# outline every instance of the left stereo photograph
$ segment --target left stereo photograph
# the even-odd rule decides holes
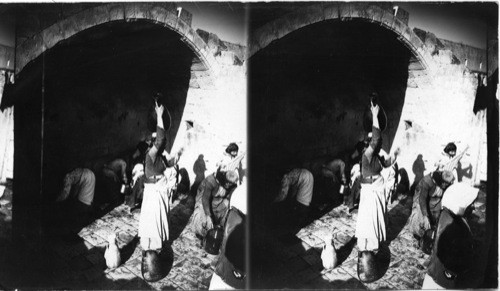
[[[0,182],[3,205],[0,226],[0,288],[69,289],[206,289],[247,288],[247,217],[247,66],[247,4],[232,2],[196,2],[184,3],[162,2],[104,3],[0,3],[0,154]]]

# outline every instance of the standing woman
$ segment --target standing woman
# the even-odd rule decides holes
[[[169,239],[168,217],[169,209],[169,194],[170,190],[167,184],[167,179],[164,174],[167,167],[162,155],[166,145],[166,138],[164,124],[162,116],[164,111],[164,107],[155,102],[155,110],[157,119],[156,140],[145,156],[145,179],[143,199],[140,216],[138,233],[143,251],[142,266],[142,275],[146,281],[156,281],[161,279],[162,274],[159,254],[160,254],[164,243]]]
[[[360,199],[356,229],[357,242],[359,251],[358,264],[358,276],[362,282],[371,282],[377,279],[377,271],[375,253],[379,248],[379,243],[386,239],[386,232],[385,219],[387,203],[384,178],[381,174],[382,169],[391,165],[395,162],[396,158],[399,153],[399,149],[387,160],[382,159],[379,155],[382,142],[380,129],[378,115],[380,109],[378,105],[372,103],[370,108],[372,115],[372,138],[369,145],[363,153],[361,159],[361,184]]]

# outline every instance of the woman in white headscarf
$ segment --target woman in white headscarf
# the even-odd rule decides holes
[[[473,240],[470,228],[464,216],[466,210],[474,201],[478,194],[479,190],[464,183],[452,184],[445,192],[442,201],[442,210],[438,224],[434,246],[432,252],[430,263],[423,284],[422,289],[460,289],[467,275],[471,271],[473,264]]]

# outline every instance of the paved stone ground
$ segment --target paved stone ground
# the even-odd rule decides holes
[[[420,289],[422,284],[430,256],[422,252],[418,247],[417,242],[407,229],[406,222],[411,212],[412,196],[400,195],[388,208],[388,242],[380,247],[383,276],[375,282],[367,284],[360,282],[357,276],[357,261],[358,251],[354,237],[357,212],[350,214],[346,206],[338,206],[295,233],[282,232],[277,234],[275,229],[254,246],[262,251],[266,255],[259,257],[261,269],[254,272],[255,278],[253,287],[260,288],[290,288],[353,289]],[[334,232],[334,242],[340,264],[332,270],[323,269],[320,255],[324,244],[323,239],[327,234]],[[484,206],[474,212],[474,218],[471,222],[471,226],[478,244],[478,250],[487,249],[480,244],[485,236],[485,210]],[[486,265],[485,252],[478,254],[478,264]],[[485,201],[484,192],[480,198]]]
[[[142,278],[140,268],[141,250],[137,236],[138,221],[140,213],[138,209],[131,214],[126,206],[119,206],[79,231],[77,236],[70,240],[52,237],[36,250],[43,253],[41,262],[27,262],[39,266],[26,271],[26,262],[17,262],[17,258],[2,242],[0,249],[0,289],[9,289],[19,287],[62,289],[102,289],[106,290],[123,289],[133,290],[152,289],[158,290],[171,289],[181,289],[188,290],[208,288],[217,256],[209,255],[202,249],[199,240],[195,237],[188,224],[193,209],[194,201],[193,197],[184,197],[174,202],[171,213],[172,263],[170,271],[166,277],[156,283],[147,283]],[[353,237],[357,213],[350,214],[344,206],[336,207],[297,232],[281,232],[276,240],[276,233],[266,236],[265,230],[256,248],[265,248],[267,257],[254,259],[262,260],[263,269],[253,270],[255,288],[387,289],[419,289],[422,283],[429,257],[418,249],[415,241],[405,226],[411,210],[412,196],[401,195],[389,206],[388,243],[381,248],[384,275],[378,280],[369,284],[363,284],[357,279],[356,265],[358,252]],[[335,242],[340,264],[332,270],[324,270],[322,266],[320,256],[323,243],[322,239],[327,233],[335,233]],[[122,256],[122,265],[115,269],[108,269],[105,264],[104,257],[107,236],[113,232],[117,233]],[[475,211],[471,226],[477,240],[479,251],[485,236],[484,207]],[[484,253],[478,255],[478,265],[484,265]],[[484,193],[480,198],[485,200]]]
[[[208,289],[213,270],[217,257],[206,253],[188,225],[188,221],[193,211],[194,197],[183,197],[183,199],[176,200],[172,206],[171,215],[171,251],[172,263],[171,268],[167,276],[158,282],[150,283],[144,281],[141,275],[141,249],[137,235],[140,210],[129,213],[128,208],[123,205],[115,208],[89,225],[80,230],[77,235],[72,238],[51,237],[40,251],[44,252],[43,257],[47,260],[45,269],[40,271],[40,280],[33,279],[31,283],[23,280],[23,276],[16,277],[16,272],[22,270],[22,266],[13,266],[12,261],[2,259],[2,263],[9,263],[7,267],[12,272],[6,272],[6,268],[0,271],[0,286],[7,288],[13,288],[21,286],[34,287],[49,287],[53,289],[91,289],[110,290],[123,289],[132,290],[153,289],[157,290],[174,289],[190,290],[197,289]],[[117,233],[118,243],[122,257],[122,265],[115,269],[108,269],[105,263],[104,254],[107,243],[106,239],[111,232]],[[35,274],[28,275],[33,278]]]
[[[53,246],[54,255],[61,259],[60,264],[55,269],[57,281],[55,281],[54,287],[68,288],[103,289],[153,289],[157,290],[172,289],[192,290],[197,289],[208,289],[216,257],[208,254],[201,248],[201,244],[187,224],[193,210],[194,202],[192,197],[184,197],[184,200],[176,200],[172,206],[171,219],[171,252],[173,259],[172,266],[167,276],[158,282],[148,283],[142,279],[141,270],[141,249],[137,235],[140,212],[139,209],[130,214],[127,207],[123,206],[117,207],[101,218],[81,230],[78,234],[82,241],[74,243],[55,242]],[[111,232],[117,233],[118,245],[122,254],[122,265],[115,269],[107,269],[104,259],[104,251],[107,244],[106,239]]]

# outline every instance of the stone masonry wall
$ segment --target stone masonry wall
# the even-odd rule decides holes
[[[187,98],[181,126],[173,147],[173,152],[184,145],[186,150],[179,162],[180,167],[187,168],[192,184],[196,176],[193,170],[194,165],[199,156],[203,155],[207,175],[214,171],[216,162],[221,159],[226,146],[232,142],[236,142],[239,146],[241,152],[245,151],[247,142],[246,111],[246,67],[241,65],[225,64],[221,60],[222,56],[216,58],[221,64],[221,69],[212,89],[202,89],[190,88]],[[188,121],[194,127],[188,130]]]
[[[182,21],[172,22],[169,18],[170,13],[174,13],[176,7],[175,3],[158,3],[153,5],[150,15],[143,15],[145,7],[151,4],[86,5],[58,5],[32,6],[27,13],[26,22],[21,22],[20,32],[18,36],[18,55],[24,64],[37,53],[40,48],[30,51],[30,44],[37,41],[37,33],[47,28],[58,28],[58,30],[50,29],[40,35],[48,49],[66,34],[78,33],[79,27],[87,27],[92,20],[100,24],[102,16],[119,20],[123,18],[158,18],[157,21],[165,21],[195,45],[196,54],[200,53],[204,59],[210,59],[210,65],[200,59],[194,60],[191,69],[191,78],[187,95],[186,104],[179,129],[174,141],[173,152],[184,144],[186,149],[180,162],[181,166],[186,168],[190,173],[192,183],[194,179],[193,170],[193,163],[201,153],[205,156],[207,168],[213,170],[216,160],[220,159],[225,147],[231,142],[237,142],[243,151],[246,145],[246,75],[243,63],[246,53],[245,47],[220,40],[215,34],[207,32],[218,42],[203,42],[190,27],[186,28],[180,26],[185,25],[190,26],[192,14],[185,10],[177,11],[176,16]],[[106,140],[94,141],[96,148],[106,148]],[[84,17],[89,9],[100,12],[98,16],[89,17]],[[187,120],[195,127],[186,133]],[[125,13],[122,17],[114,15],[121,12]],[[162,18],[162,11],[166,11],[164,15],[165,19]],[[72,17],[78,15],[83,17]],[[53,36],[51,41],[51,32]]]
[[[405,103],[402,110],[401,121],[397,131],[393,148],[398,145],[402,146],[403,151],[399,159],[399,165],[407,171],[411,183],[416,173],[412,168],[419,154],[423,155],[423,160],[425,164],[425,173],[433,171],[444,147],[449,142],[456,142],[459,154],[469,144],[469,149],[463,159],[463,168],[471,164],[473,172],[481,161],[486,159],[486,152],[480,152],[481,141],[485,138],[485,121],[484,113],[473,114],[473,109],[477,85],[477,76],[466,69],[464,65],[453,65],[451,59],[447,53],[441,51],[433,57],[437,65],[434,71],[430,72],[431,76],[422,75],[415,77],[419,87],[409,87],[406,92]]]

